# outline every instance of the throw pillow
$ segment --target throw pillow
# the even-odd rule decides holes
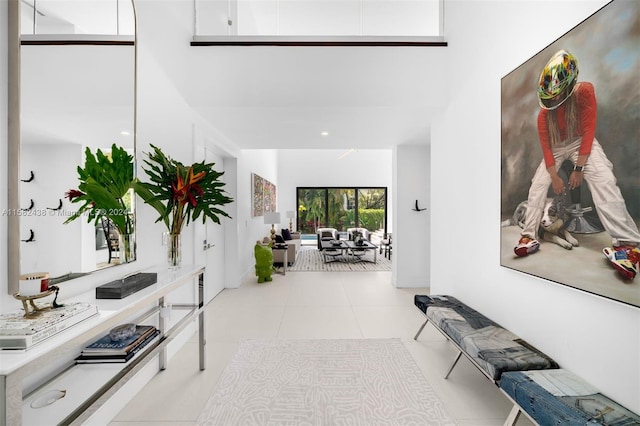
[[[292,237],[289,229],[284,228],[281,232],[284,239],[285,240],[290,240],[294,239]]]
[[[284,244],[285,242],[284,238],[280,235],[275,234],[275,242],[278,244]]]

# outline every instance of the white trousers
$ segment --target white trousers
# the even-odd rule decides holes
[[[592,197],[599,218],[606,231],[611,235],[613,246],[624,245],[631,245],[636,246],[640,244],[640,234],[636,225],[627,210],[625,201],[617,184],[612,170],[613,166],[607,157],[598,141],[594,139],[591,152],[587,160],[583,173],[583,178],[591,192]],[[543,211],[551,181],[543,158],[535,173],[529,190],[525,224],[520,235],[538,239],[538,229],[543,215]],[[556,171],[567,158],[576,164],[581,141],[581,137],[571,141],[566,141],[553,147]]]

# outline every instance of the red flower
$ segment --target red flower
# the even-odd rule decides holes
[[[177,181],[172,184],[173,199],[178,202],[184,205],[188,202],[191,206],[196,207],[197,205],[197,197],[202,195],[204,192],[200,186],[196,184],[199,181],[207,174],[203,171],[194,175],[192,166],[188,170],[187,181],[185,181],[181,175],[177,175]]]
[[[65,193],[65,197],[69,199],[69,201],[73,201],[76,198],[82,197],[82,196],[86,195],[86,194],[79,190],[75,189],[71,189]]]
[[[202,196],[204,192],[200,186],[198,185],[192,185],[191,190],[188,194],[189,202],[191,206],[196,207],[198,202],[197,197],[198,197]]]
[[[178,175],[177,178],[177,182],[172,183],[173,199],[177,201],[182,201],[185,191],[185,186],[183,181],[182,176]]]

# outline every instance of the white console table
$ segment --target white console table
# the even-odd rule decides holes
[[[160,369],[165,369],[167,360],[166,345],[197,316],[199,320],[199,369],[205,370],[204,308],[203,304],[204,266],[184,266],[176,271],[168,271],[166,267],[151,268],[140,272],[156,272],[158,276],[156,283],[123,299],[95,299],[95,290],[67,301],[64,297],[64,286],[59,297],[61,303],[76,301],[88,302],[97,305],[99,313],[71,327],[25,351],[0,351],[0,391],[4,397],[0,404],[0,424],[9,426],[27,424],[29,416],[36,416],[48,424],[81,424],[88,419],[141,369],[158,355]],[[76,364],[73,360],[83,346],[108,333],[114,327],[123,323],[143,321],[156,314],[160,336],[128,362],[120,364]],[[171,325],[160,311],[165,305],[165,295],[189,284],[194,286],[194,300],[186,304],[172,304],[170,309],[180,311],[180,319]],[[23,397],[23,383],[26,378],[51,369],[59,359],[69,359],[65,366],[59,367],[33,391]],[[64,388],[66,395],[50,405],[35,410],[28,402],[50,390]]]

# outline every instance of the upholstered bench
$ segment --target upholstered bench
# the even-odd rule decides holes
[[[602,394],[596,389],[574,374],[564,369],[556,369],[541,371],[503,372],[500,382],[500,389],[514,402],[514,406],[505,425],[514,425],[522,411],[532,420],[541,426],[572,425],[612,425],[623,426],[640,425],[640,417]]]
[[[558,368],[558,364],[549,357],[498,324],[451,296],[437,296],[415,295],[414,304],[426,316],[426,320],[420,328],[414,338],[415,341],[429,321],[457,348],[459,352],[445,376],[447,379],[463,353],[483,374],[498,384],[503,373],[509,371],[516,371],[537,370]]]

